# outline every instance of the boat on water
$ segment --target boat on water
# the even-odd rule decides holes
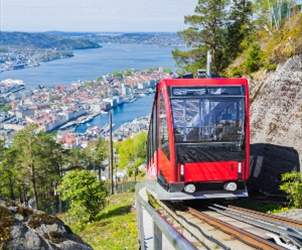
[[[84,119],[80,121],[80,124],[84,124],[89,122],[95,117],[91,115],[89,116]]]
[[[134,97],[130,99],[129,98],[129,103],[132,103],[136,101],[137,99],[138,98]]]

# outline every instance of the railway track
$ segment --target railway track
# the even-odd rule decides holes
[[[271,242],[252,233],[242,229],[229,223],[225,222],[222,220],[208,214],[204,212],[201,212],[197,210],[192,208],[188,208],[189,213],[191,214],[203,222],[204,222],[214,227],[214,228],[218,229],[242,242],[251,247],[257,249],[265,249],[263,250],[270,249],[283,249],[283,248]]]
[[[209,209],[219,214],[236,220],[252,226],[259,229],[266,231],[266,235],[271,237],[270,240],[283,247],[289,249],[302,249],[302,233],[301,222],[297,222],[278,216],[270,215],[251,210],[233,206],[229,207],[222,206],[217,204],[213,204],[213,206],[209,206]]]
[[[302,222],[297,221],[279,216],[267,214],[252,210],[235,206],[222,206],[218,204],[212,204],[206,209],[201,210],[191,207],[187,207],[182,204],[176,204],[168,202],[162,202],[158,201],[157,209],[160,215],[171,225],[198,249],[262,249],[266,250],[271,249],[277,249],[302,250]]]
[[[268,219],[278,222],[287,224],[288,225],[295,227],[299,229],[302,229],[302,221],[299,221],[291,219],[281,216],[274,215],[272,214],[268,214],[253,210],[240,207],[231,205],[229,205],[228,208],[236,211],[241,212],[247,213],[251,215],[259,218]]]

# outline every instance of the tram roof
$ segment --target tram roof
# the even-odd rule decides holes
[[[158,87],[163,88],[161,87],[168,86],[166,87],[175,86],[179,86],[186,87],[186,86],[190,87],[201,86],[199,87],[206,86],[230,86],[234,85],[238,86],[247,86],[249,81],[245,78],[195,78],[193,79],[164,79],[159,82]]]

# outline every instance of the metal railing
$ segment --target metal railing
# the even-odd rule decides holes
[[[144,229],[146,225],[144,222],[144,210],[148,215],[148,216],[152,218],[153,226],[153,245],[155,250],[159,250],[163,249],[163,237],[172,245],[174,249],[179,250],[195,250],[196,248],[186,239],[171,226],[167,221],[163,219],[151,205],[141,196],[140,192],[144,186],[143,182],[136,185],[136,200],[137,220],[139,236],[140,248],[142,250],[146,250],[145,241],[146,241]]]

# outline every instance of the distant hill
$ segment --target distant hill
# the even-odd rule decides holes
[[[105,43],[129,43],[150,44],[164,46],[183,46],[183,41],[176,33],[160,32],[137,32],[133,33],[111,32],[72,32],[50,31],[48,32],[38,33],[16,32],[2,32],[0,38],[0,46],[12,46],[33,47],[45,49],[54,48],[61,50],[65,50],[84,49],[101,47],[100,44]]]
[[[97,43],[130,43],[149,44],[165,46],[183,46],[183,41],[176,33],[170,32],[69,32],[53,31],[49,31],[51,32],[46,32],[46,34],[64,37],[75,38],[84,38],[88,39]]]
[[[97,33],[94,37],[96,40],[102,43],[109,43],[107,42],[116,43],[131,43],[150,44],[168,46],[183,46],[184,44],[183,40],[175,33],[152,32],[138,32],[134,33]]]
[[[16,32],[1,32],[0,39],[0,46],[6,46],[29,47],[33,47],[45,49],[54,48],[61,50],[69,50],[82,49],[97,48],[101,47],[98,42],[92,41],[84,37],[73,37],[52,33],[38,33]]]

